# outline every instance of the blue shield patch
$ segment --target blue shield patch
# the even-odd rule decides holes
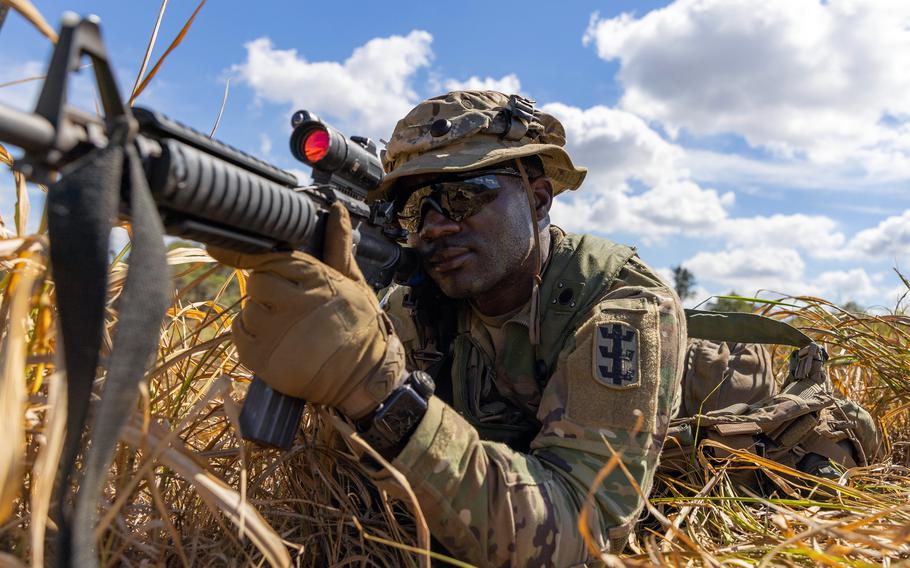
[[[598,382],[607,387],[617,389],[636,387],[640,385],[639,360],[638,362],[639,337],[638,330],[625,323],[617,322],[607,322],[598,325],[595,335],[593,365],[593,375]]]

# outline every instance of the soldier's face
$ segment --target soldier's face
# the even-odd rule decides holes
[[[477,213],[455,222],[442,212],[431,209],[427,210],[417,231],[409,236],[409,242],[421,254],[425,270],[448,297],[479,299],[490,292],[511,289],[524,290],[532,279],[536,260],[533,256],[533,231],[536,227],[532,220],[527,198],[519,179],[510,176],[498,175],[501,186],[495,198],[487,203]],[[537,216],[546,216],[550,202],[544,190],[544,204],[538,204]],[[532,188],[541,183],[533,181]]]

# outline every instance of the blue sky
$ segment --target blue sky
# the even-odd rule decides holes
[[[816,294],[842,302],[891,306],[902,289],[891,267],[910,267],[910,30],[910,4],[902,0],[704,0],[536,3],[463,1],[444,11],[427,2],[239,2],[226,0],[205,5],[182,45],[173,53],[137,104],[153,107],[205,132],[212,128],[228,79],[231,87],[217,137],[286,168],[304,170],[286,151],[289,115],[296,108],[308,107],[348,133],[386,139],[395,121],[419,100],[453,88],[482,86],[523,92],[564,122],[575,161],[591,170],[583,189],[556,202],[553,220],[572,230],[592,232],[638,246],[645,261],[664,271],[682,262],[699,280],[698,298],[733,290],[746,295],[765,288],[791,294]],[[55,28],[63,10],[98,14],[123,89],[131,88],[161,3],[156,0],[33,2]],[[0,33],[0,83],[42,73],[51,45],[17,14],[10,14]],[[162,52],[195,7],[196,1],[170,0],[152,61]],[[0,101],[27,109],[34,97],[34,85],[0,88]],[[7,175],[0,184],[0,214],[10,222],[12,186]],[[75,102],[91,108],[91,88],[83,78],[71,93]]]

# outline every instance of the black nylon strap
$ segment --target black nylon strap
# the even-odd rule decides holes
[[[57,287],[67,366],[70,411],[62,470],[65,474],[59,497],[61,520],[58,564],[64,566],[93,567],[98,563],[94,548],[94,532],[97,508],[120,431],[135,409],[138,387],[157,347],[161,319],[169,302],[167,287],[169,275],[163,242],[163,228],[147,183],[138,154],[128,135],[128,124],[117,125],[108,147],[63,177],[66,191],[55,197],[49,210],[52,261]],[[83,476],[71,515],[67,503],[74,472],[73,462],[79,447],[98,359],[107,287],[107,261],[109,234],[115,216],[120,195],[128,196],[132,228],[132,250],[128,260],[129,268],[118,308],[118,318],[104,386],[92,429],[91,446],[85,454]],[[126,191],[122,191],[124,164],[126,168]],[[91,255],[91,265],[86,267],[85,254]]]
[[[48,192],[48,222],[52,270],[56,283],[56,297],[67,375],[67,420],[63,451],[61,455],[56,513],[59,530],[57,552],[59,565],[66,565],[72,557],[71,526],[72,506],[71,500],[76,456],[79,451],[97,365],[102,334],[107,286],[108,244],[109,232],[116,214],[117,199],[122,177],[123,150],[121,146],[112,145],[86,156],[74,164]]]

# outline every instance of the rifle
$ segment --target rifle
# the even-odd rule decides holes
[[[292,118],[291,151],[295,158],[313,168],[313,186],[299,187],[295,176],[152,110],[128,107],[120,96],[101,38],[98,19],[67,13],[62,20],[62,27],[34,113],[22,112],[0,104],[0,141],[21,147],[26,153],[13,166],[31,182],[48,185],[48,223],[68,381],[69,410],[66,441],[60,475],[61,563],[93,563],[91,535],[83,535],[85,523],[91,533],[97,499],[100,483],[119,433],[135,403],[137,386],[158,343],[157,330],[170,297],[162,238],[165,233],[247,253],[300,250],[321,257],[325,220],[332,202],[341,202],[351,214],[356,260],[368,283],[376,290],[409,278],[419,264],[414,253],[401,245],[406,233],[394,225],[391,202],[367,203],[367,194],[381,182],[384,173],[373,142],[360,136],[349,139],[308,111],[297,111]],[[75,519],[69,524],[65,503],[86,418],[89,398],[96,371],[104,313],[109,232],[116,216],[133,223],[133,247],[101,404],[93,428],[93,443],[86,459],[84,482],[75,504]],[[254,376],[243,406],[240,422],[242,437],[270,446],[288,449],[298,428],[305,401],[279,394]],[[85,55],[90,57],[104,112],[103,119],[66,105],[67,74],[78,69]]]

